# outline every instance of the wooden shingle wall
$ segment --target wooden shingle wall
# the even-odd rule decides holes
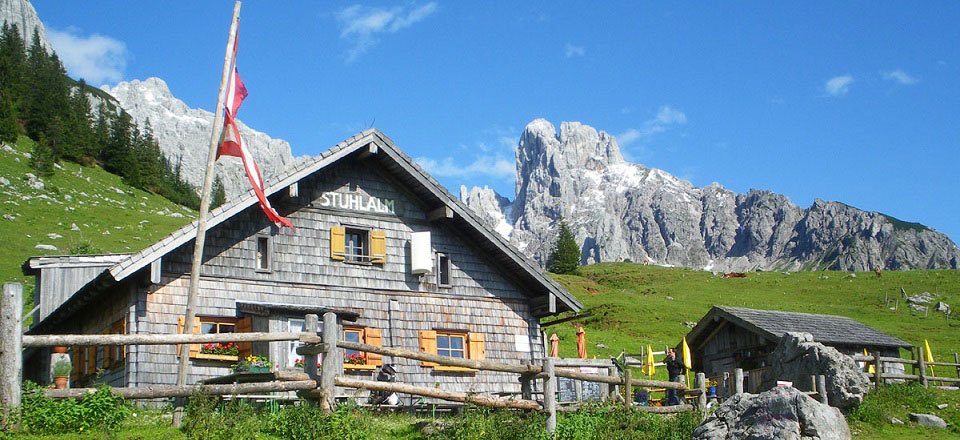
[[[426,212],[434,207],[423,206],[367,161],[346,161],[300,182],[298,198],[276,200],[272,204],[293,222],[297,230],[277,230],[255,206],[208,231],[197,315],[237,316],[237,301],[304,305],[357,311],[362,315],[356,324],[382,329],[383,344],[417,351],[419,330],[440,329],[485,334],[487,359],[510,363],[537,362],[542,358],[543,344],[536,319],[530,314],[529,299],[507,275],[441,220],[428,222]],[[145,295],[139,331],[153,333],[173,333],[185,308],[192,244],[176,250],[162,259],[163,281]],[[466,373],[438,373],[413,361],[388,359],[384,361],[397,363],[401,381],[460,391],[519,391],[517,375],[486,372]],[[386,264],[352,264],[331,260],[329,241],[331,227],[345,225],[385,231],[387,258]],[[450,288],[438,288],[431,277],[411,276],[409,252],[411,233],[430,230],[433,250],[449,255],[451,283]],[[137,383],[175,383],[175,347],[145,346],[138,353]],[[320,206],[320,195],[326,190],[394,200],[397,214],[385,214],[340,210]],[[271,236],[272,264],[269,272],[255,270],[256,236]],[[190,381],[227,373],[228,362],[194,361]],[[270,344],[271,360],[286,366],[287,343]],[[286,314],[272,314],[269,323],[270,330],[287,331]],[[517,334],[529,341],[529,349],[518,351]],[[390,300],[395,300],[394,313],[390,313]]]

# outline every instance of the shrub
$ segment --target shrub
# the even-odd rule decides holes
[[[324,414],[317,406],[305,405],[287,406],[271,416],[266,424],[265,432],[285,439],[323,440],[327,439],[364,440],[371,437],[367,423],[363,423],[363,418],[370,416],[353,405],[341,404],[333,414]]]
[[[45,435],[88,432],[92,430],[99,430],[105,433],[111,432],[119,428],[130,412],[123,398],[112,393],[109,386],[104,385],[98,388],[95,393],[86,395],[81,400],[69,399],[50,399],[44,396],[44,388],[28,381],[24,385],[24,391],[19,416],[22,432]]]
[[[255,410],[248,404],[239,399],[233,399],[221,406],[220,397],[198,394],[191,397],[186,408],[182,426],[182,430],[188,438],[218,440],[245,439],[257,439],[259,432],[259,421]]]

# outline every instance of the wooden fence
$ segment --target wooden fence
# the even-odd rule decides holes
[[[227,395],[285,391],[297,391],[300,396],[316,402],[327,412],[335,408],[335,387],[402,393],[488,407],[541,411],[548,414],[547,427],[549,432],[555,432],[558,407],[556,399],[558,377],[606,384],[608,398],[619,396],[618,387],[623,387],[624,404],[639,411],[665,413],[705,410],[707,401],[705,382],[702,372],[696,376],[696,389],[689,390],[681,383],[633,378],[629,368],[621,375],[615,370],[602,374],[589,374],[557,367],[565,362],[554,358],[546,358],[541,365],[519,365],[448,357],[396,348],[375,346],[337,339],[341,331],[338,317],[330,311],[323,316],[321,337],[312,332],[261,332],[220,334],[128,335],[23,335],[21,330],[22,314],[22,285],[4,284],[3,318],[0,322],[0,393],[4,410],[19,405],[23,347],[37,347],[91,345],[156,345],[235,342],[297,341],[301,343],[296,353],[304,356],[304,372],[275,372],[270,382],[221,384],[160,385],[131,388],[113,388],[114,392],[128,399],[147,399],[189,396],[196,393]],[[343,376],[343,348],[401,358],[432,362],[440,365],[518,374],[521,385],[521,398],[508,399],[489,394],[455,392],[400,383],[356,379]],[[698,401],[696,406],[687,404],[670,407],[632,406],[632,396],[634,387],[673,389]],[[52,398],[79,397],[96,390],[89,388],[46,390],[45,394]],[[536,379],[542,381],[543,401],[533,400],[533,383]],[[318,315],[305,315],[305,328],[316,328],[320,321]],[[320,353],[325,361],[317,368]]]
[[[886,380],[918,381],[925,387],[929,387],[931,382],[954,384],[960,384],[960,354],[954,353],[955,362],[926,362],[922,347],[917,360],[894,357],[887,357],[871,355],[854,355],[853,360],[860,362],[866,362],[873,366],[874,373],[863,373],[872,380],[874,386],[878,387]],[[883,370],[886,363],[897,363],[911,366],[913,374],[888,373]],[[948,367],[947,371],[954,370],[957,377],[936,376],[927,374],[928,367],[938,367]],[[936,372],[935,368],[930,368],[932,373]]]

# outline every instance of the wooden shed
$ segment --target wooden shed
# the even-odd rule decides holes
[[[271,204],[297,228],[279,229],[265,218],[252,192],[210,212],[199,287],[198,318],[188,326],[195,333],[259,331],[302,331],[304,314],[334,311],[347,322],[340,338],[354,341],[506,363],[540,362],[545,352],[539,319],[566,311],[579,311],[582,305],[535,264],[480,220],[381,133],[373,128],[358,134],[277,179],[266,191]],[[24,264],[24,272],[37,275],[38,310],[29,334],[84,333],[175,334],[182,328],[196,228],[195,221],[136,254],[88,259],[91,264],[81,272],[82,261],[75,259],[68,266],[48,257],[36,257]],[[97,380],[116,386],[134,387],[176,383],[177,346],[132,346],[122,347],[72,347],[75,385]],[[368,378],[384,362],[395,363],[401,381],[420,386],[439,386],[452,391],[501,392],[520,391],[516,375],[444,367],[405,359],[385,359],[371,353],[360,363],[347,364],[345,373]],[[281,368],[294,368],[296,343],[247,343],[238,355],[217,354],[197,344],[189,347],[192,362],[190,383],[229,373],[229,366],[246,353],[267,355]],[[29,360],[27,371],[44,372],[44,352]],[[84,283],[56,282],[71,272],[84,273]]]
[[[883,356],[899,356],[899,349],[912,347],[908,343],[867,326],[851,318],[830,315],[764,310],[723,306],[713,306],[686,337],[691,350],[694,370],[703,372],[709,377],[716,377],[740,367],[748,374],[745,389],[753,392],[760,382],[759,378],[768,364],[767,357],[775,348],[783,335],[789,332],[811,333],[815,341],[835,348],[843,353],[852,355],[867,350],[871,353],[879,352]],[[902,368],[902,364],[884,364],[888,368]]]

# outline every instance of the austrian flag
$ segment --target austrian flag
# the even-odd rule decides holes
[[[242,102],[249,95],[239,76],[236,66],[237,39],[235,39],[232,66],[227,84],[227,92],[224,107],[224,125],[217,154],[217,158],[223,155],[239,157],[242,161],[247,176],[259,201],[260,206],[270,221],[278,225],[293,228],[292,222],[281,216],[274,210],[265,196],[263,178],[257,165],[243,141],[236,120],[236,114]]]

